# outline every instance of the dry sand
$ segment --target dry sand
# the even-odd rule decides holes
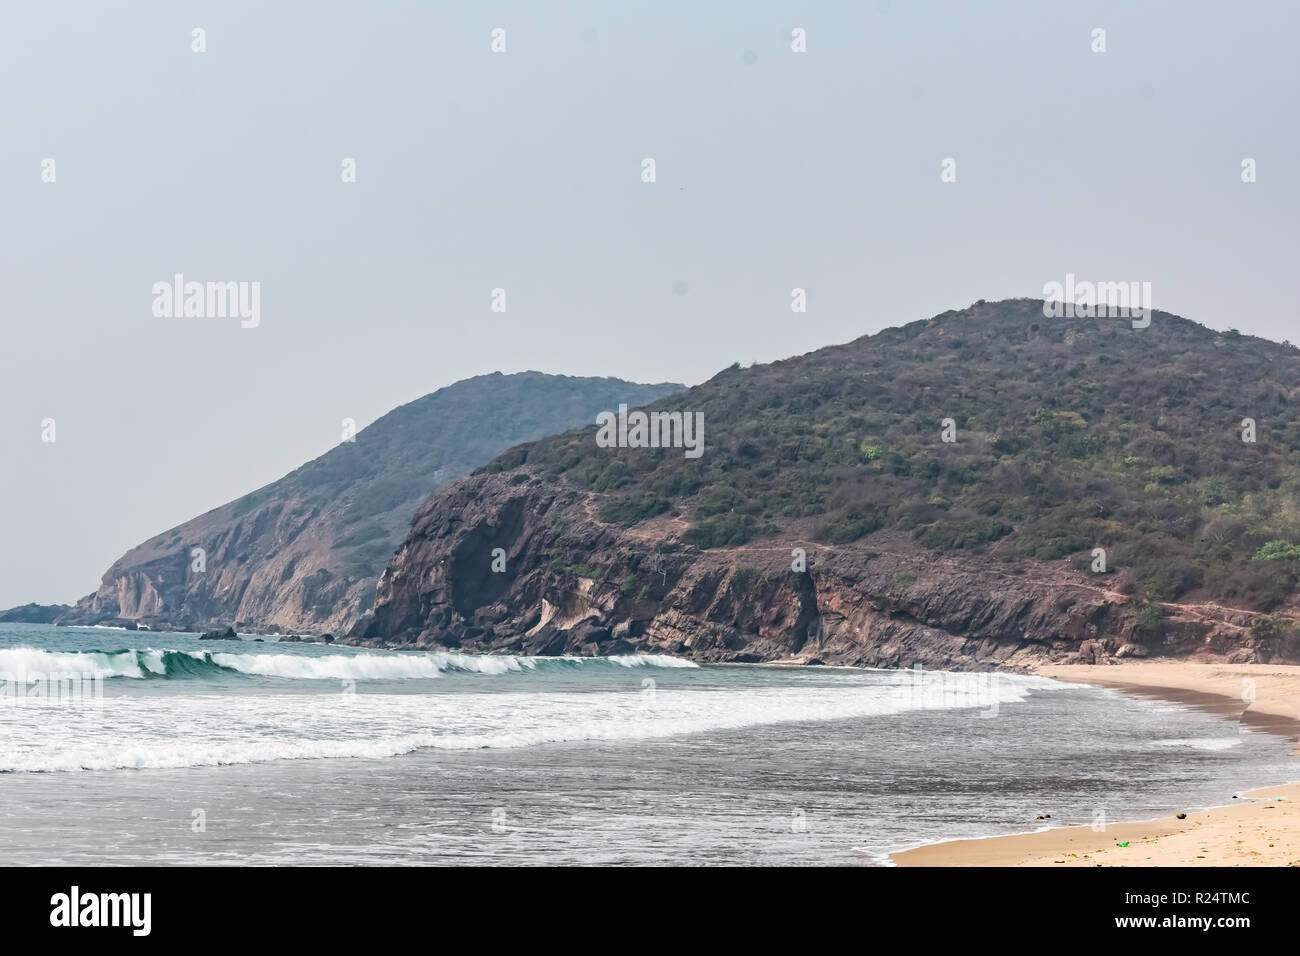
[[[1300,782],[1251,792],[1229,806],[1146,822],[1111,824],[1101,833],[1089,827],[1060,828],[1032,834],[940,843],[894,854],[890,858],[900,866],[1218,866],[1228,865],[1300,866]],[[1300,738],[1300,666],[1201,664],[1162,660],[1114,665],[1063,665],[1038,668],[1035,673],[1065,681],[1078,681],[1118,688],[1131,693],[1179,701],[1245,720],[1253,727]]]

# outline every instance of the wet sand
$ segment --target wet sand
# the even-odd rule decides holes
[[[890,855],[899,866],[1300,866],[1300,782],[1243,794],[1230,805],[1151,821],[1109,824],[1103,829],[1069,827],[1012,836],[938,843]],[[1112,687],[1128,693],[1184,703],[1244,721],[1254,729],[1280,734],[1300,742],[1300,666],[1201,664],[1172,661],[1153,661],[1116,665],[1042,667],[1035,671],[1042,676]]]

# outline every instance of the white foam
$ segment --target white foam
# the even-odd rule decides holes
[[[581,741],[633,741],[785,723],[882,718],[935,705],[927,695],[857,674],[843,679],[800,686],[642,690],[640,678],[628,677],[622,689],[555,692],[380,694],[209,694],[114,697],[92,713],[0,706],[0,771],[63,771],[83,769],[168,768],[241,764],[283,759],[390,757],[423,748],[450,750],[527,747]],[[1002,703],[1025,699],[1032,685],[1009,675],[991,685],[976,683],[977,675],[947,675],[942,707],[986,708],[989,685]]]
[[[13,679],[20,681],[35,679],[33,675],[70,674],[96,674],[105,677],[143,678],[134,650],[111,653],[97,652],[55,652],[25,647],[0,649],[0,674],[12,675]],[[158,665],[161,669],[161,652],[148,651],[157,654]]]
[[[1240,737],[1218,737],[1214,738],[1180,738],[1151,741],[1151,746],[1176,748],[1181,747],[1210,751],[1220,751],[1243,745]]]
[[[284,654],[248,654],[214,653],[210,656],[214,663],[246,674],[297,679],[343,680],[348,679],[430,679],[440,677],[441,669],[435,660],[425,655],[401,657],[359,655],[355,656],[312,656]]]
[[[211,654],[214,663],[246,674],[297,679],[375,679],[396,680],[437,678],[450,671],[497,675],[535,670],[540,662],[561,661],[581,666],[607,662],[623,667],[696,668],[697,663],[664,655],[624,655],[605,658],[536,658],[510,655],[468,654],[456,651],[433,651],[421,653],[383,651],[352,655],[336,654],[317,656],[265,653],[238,654],[221,652]]]
[[[631,655],[615,655],[604,658],[622,667],[635,667],[648,666],[670,668],[698,668],[699,664],[690,660],[659,654],[633,654]],[[575,658],[579,660],[585,659]]]

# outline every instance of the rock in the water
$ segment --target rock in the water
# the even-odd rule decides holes
[[[238,636],[232,627],[228,626],[223,631],[215,630],[206,632],[200,636],[200,640],[239,640]]]

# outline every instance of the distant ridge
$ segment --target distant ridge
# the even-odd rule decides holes
[[[670,383],[643,385],[612,378],[571,377],[531,371],[508,375],[494,373],[463,380],[389,412],[345,442],[275,482],[154,537],[125,553],[105,574],[97,591],[57,617],[59,624],[146,623],[153,627],[199,629],[218,623],[256,632],[340,632],[371,607],[377,576],[406,532],[417,506],[430,492],[463,476],[511,446],[595,420],[597,412],[622,402],[639,406],[685,387]],[[203,571],[194,570],[193,548],[203,548]]]

